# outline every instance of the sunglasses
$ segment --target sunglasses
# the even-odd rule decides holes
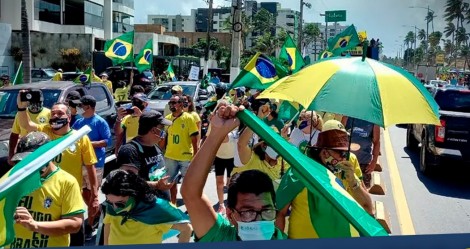
[[[339,154],[341,158],[347,158],[348,154],[348,151],[340,150],[335,150],[331,149],[331,151],[334,151]]]
[[[170,100],[169,105],[175,105],[179,103],[181,103],[181,101],[171,101]]]

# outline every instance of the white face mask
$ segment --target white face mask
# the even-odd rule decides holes
[[[271,240],[272,237],[275,231],[275,225],[274,220],[270,221],[261,221],[245,222],[237,221],[238,227],[238,235],[242,241],[259,240]]]
[[[77,112],[76,114],[79,115],[83,115],[84,112],[83,108],[79,107],[76,108]]]
[[[275,150],[268,146],[267,146],[265,151],[266,153],[271,159],[276,160],[278,156],[278,154]]]

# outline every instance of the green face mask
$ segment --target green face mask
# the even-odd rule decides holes
[[[129,197],[129,198],[126,203],[122,207],[118,205],[113,205],[114,210],[116,213],[117,214],[126,213],[124,212],[129,212],[135,205],[135,199],[133,197]]]

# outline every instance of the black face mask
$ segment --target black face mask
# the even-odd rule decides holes
[[[42,103],[40,102],[36,102],[38,103],[30,103],[28,107],[29,111],[32,113],[36,114],[42,111],[43,107]]]
[[[59,130],[64,127],[64,126],[68,124],[68,118],[54,118],[49,120],[49,123],[54,130]]]
[[[189,106],[189,103],[185,102],[184,104],[183,102],[183,107],[186,108],[190,107]]]
[[[170,111],[172,112],[176,112],[177,108],[176,110],[176,107],[170,107]]]
[[[132,105],[137,107],[138,108],[142,111],[146,108],[145,107],[143,103],[139,101],[134,101],[133,100]]]

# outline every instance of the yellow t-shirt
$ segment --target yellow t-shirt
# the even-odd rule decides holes
[[[308,193],[307,188],[304,188],[294,199],[291,204],[291,211],[289,219],[288,238],[291,239],[301,239],[318,238],[318,235],[315,230],[311,223],[311,219],[309,210],[308,197]],[[351,154],[350,158],[350,162],[354,165],[354,169],[355,175],[358,180],[362,178],[362,172],[360,168],[359,164],[355,155]],[[348,193],[352,194],[347,181],[345,180],[341,180],[346,189]],[[337,177],[341,177],[338,174]]]
[[[125,143],[129,142],[131,140],[138,135],[139,119],[140,118],[135,116],[129,115],[128,115],[124,117],[121,122],[121,127],[126,130],[125,131],[126,140]]]
[[[126,87],[122,88],[117,88],[114,93],[114,97],[115,101],[123,101],[128,100],[129,89]]]
[[[265,160],[261,160],[253,151],[250,160],[244,166],[240,167],[235,167],[232,171],[231,175],[234,175],[236,173],[240,173],[244,171],[251,170],[258,170],[265,173],[271,178],[273,182],[276,182],[275,187],[276,187],[278,183],[281,178],[282,158],[280,157],[279,156],[278,163],[274,166],[272,166],[268,164]],[[284,172],[285,172],[289,169],[290,165],[284,160],[283,165],[284,163]]]
[[[44,182],[41,188],[22,198],[18,206],[26,207],[36,221],[54,221],[59,220],[64,217],[80,214],[85,212],[85,204],[82,199],[81,190],[75,178],[63,170],[59,168],[49,175]],[[68,247],[70,242],[70,234],[59,236],[48,236],[31,231],[18,224],[14,225],[16,236],[14,241],[10,246],[11,248],[56,247]]]
[[[130,219],[128,219],[122,226],[121,224],[123,217],[117,216],[106,215],[102,224],[109,225],[110,231],[108,239],[108,245],[121,245],[144,244],[161,244],[163,239],[163,235],[171,229],[172,225],[170,224],[164,224],[150,225]]]
[[[193,156],[193,149],[191,135],[198,132],[198,128],[194,119],[192,115],[188,113],[184,112],[178,117],[173,117],[172,113],[165,117],[174,123],[167,128],[167,145],[165,153],[165,157],[173,160],[182,161],[190,161]]]
[[[53,159],[54,164],[55,164],[76,178],[78,182],[81,190],[83,182],[82,166],[88,166],[90,167],[94,165],[98,162],[94,149],[88,136],[86,135],[84,136]],[[43,126],[38,126],[38,131],[46,133],[52,140],[58,139],[63,136],[54,134],[52,129],[50,125]],[[72,129],[70,132],[74,132]]]
[[[28,115],[33,122],[39,125],[45,125],[49,123],[50,113],[50,109],[44,107],[41,112],[40,112],[36,114],[29,112],[29,109],[27,112]],[[18,134],[23,137],[24,136],[28,134],[27,130],[23,129],[20,125],[18,121],[18,114],[16,114],[12,128],[12,133]]]
[[[62,73],[58,72],[55,74],[54,75],[52,79],[52,81],[62,81],[63,77],[62,78]]]
[[[193,118],[195,123],[201,122],[201,119],[198,113],[194,111],[188,114],[192,115]]]
[[[114,93],[113,92],[112,82],[110,80],[106,80],[106,81],[101,80],[102,83],[106,85],[110,92],[110,93]]]

